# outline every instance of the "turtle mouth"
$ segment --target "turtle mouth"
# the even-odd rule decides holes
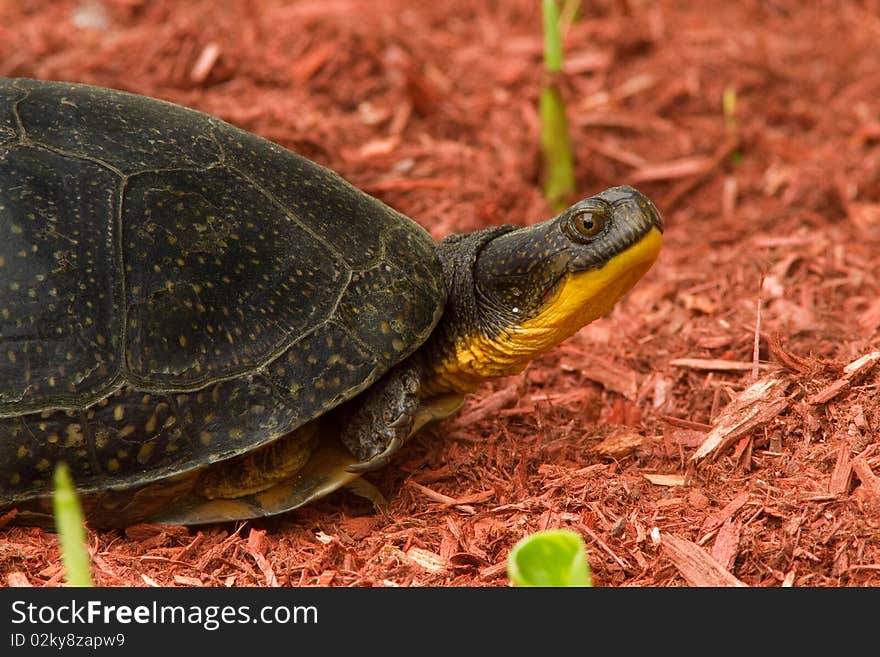
[[[638,238],[629,237],[627,245],[620,249],[618,253],[602,263],[591,262],[585,266],[581,266],[578,257],[572,258],[567,267],[557,275],[542,293],[535,314],[538,315],[562,293],[567,284],[583,280],[582,289],[596,288],[592,296],[600,296],[608,294],[615,288],[622,287],[627,291],[643,276],[652,265],[658,255],[662,243],[663,223],[659,213],[653,212],[650,227]],[[613,275],[609,277],[602,275],[605,270],[613,271]],[[595,278],[595,285],[590,281]]]
[[[558,275],[544,291],[539,300],[539,304],[535,315],[540,314],[541,310],[547,306],[560,292],[565,282],[573,273],[567,271]]]
[[[623,296],[627,293],[652,266],[659,254],[662,243],[662,236],[659,227],[652,227],[641,239],[637,240],[601,266],[579,271],[568,271],[555,278],[553,283],[542,295],[540,304],[533,316],[522,324],[523,328],[555,329],[567,337],[584,325],[604,314]]]

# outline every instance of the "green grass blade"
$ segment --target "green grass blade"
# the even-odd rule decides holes
[[[562,529],[554,529],[534,533],[520,540],[508,554],[508,577],[516,586],[533,587],[592,587],[592,578],[583,540],[578,532]]]
[[[69,470],[65,464],[61,463],[56,468],[54,474],[54,485],[53,504],[56,526],[60,539],[62,562],[64,566],[68,585],[75,587],[91,587],[90,561],[87,549],[85,525],[83,513],[73,483]]]

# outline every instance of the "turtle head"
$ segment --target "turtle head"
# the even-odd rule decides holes
[[[647,272],[657,258],[662,244],[663,221],[655,205],[645,196],[629,186],[618,186],[580,201],[553,218],[525,228],[501,227],[446,239],[438,248],[449,288],[449,298],[437,339],[445,342],[435,376],[439,388],[473,389],[484,379],[519,373],[532,358],[545,352],[605,313]]]

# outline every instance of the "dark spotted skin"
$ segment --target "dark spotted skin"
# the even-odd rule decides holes
[[[79,489],[86,492],[145,484],[254,450],[356,395],[421,345],[439,320],[446,294],[431,236],[408,219],[314,163],[212,117],[167,103],[92,86],[0,79],[0,504],[47,495],[55,463],[67,461]]]

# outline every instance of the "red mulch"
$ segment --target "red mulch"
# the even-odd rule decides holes
[[[666,247],[656,267],[616,309],[516,377],[484,386],[459,415],[414,438],[388,468],[368,477],[390,501],[382,513],[346,491],[306,508],[271,520],[191,529],[144,526],[89,534],[96,583],[109,586],[390,585],[505,586],[505,556],[519,537],[540,528],[566,526],[582,532],[599,586],[666,586],[744,583],[753,586],[880,586],[880,364],[869,358],[846,370],[847,364],[880,350],[880,6],[876,1],[590,1],[566,36],[566,88],[580,189],[585,196],[621,182],[636,185],[653,198],[668,222]],[[540,3],[533,0],[416,2],[408,0],[242,0],[234,2],[147,0],[21,0],[0,5],[0,75],[83,81],[155,95],[215,114],[324,163],[428,227],[436,238],[496,223],[532,223],[551,216],[539,188],[537,95],[542,73]],[[0,523],[0,583],[51,586],[63,583],[55,534]],[[736,91],[735,121],[724,121],[721,98],[726,87]],[[692,459],[706,440],[717,446],[705,460]]]

